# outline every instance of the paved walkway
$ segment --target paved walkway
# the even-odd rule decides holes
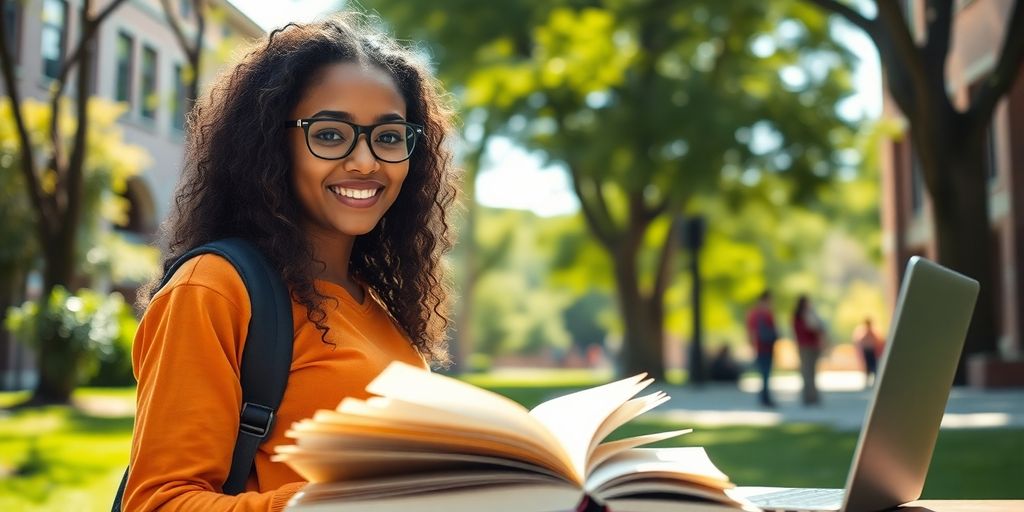
[[[863,374],[853,372],[826,372],[818,376],[819,389],[822,394],[822,405],[814,407],[804,407],[800,401],[800,379],[798,375],[774,376],[771,384],[777,407],[769,410],[758,405],[757,392],[760,388],[760,379],[748,378],[741,381],[739,387],[719,384],[709,385],[700,390],[685,386],[663,388],[673,399],[648,413],[683,424],[706,425],[774,425],[784,423],[811,423],[828,425],[841,430],[860,430],[872,390],[865,390]],[[1024,428],[1024,389],[985,391],[958,387],[951,390],[941,428],[986,428],[1007,427]]]

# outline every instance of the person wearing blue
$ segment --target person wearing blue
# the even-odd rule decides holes
[[[762,377],[762,386],[760,394],[760,404],[766,407],[774,407],[775,405],[771,395],[769,383],[771,370],[773,363],[773,354],[775,342],[779,337],[771,307],[772,303],[772,296],[770,290],[765,290],[760,296],[758,301],[748,314],[746,323],[748,338],[755,351],[757,367]]]

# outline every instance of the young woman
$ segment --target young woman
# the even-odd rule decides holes
[[[191,115],[185,167],[170,219],[162,231],[168,249],[163,268],[194,247],[231,236],[252,241],[276,268],[291,291],[294,328],[293,354],[287,386],[273,429],[257,454],[245,492],[233,497],[221,493],[237,434],[241,396],[239,365],[251,313],[245,286],[229,261],[208,253],[191,259],[158,291],[153,285],[142,293],[146,308],[132,351],[138,384],[138,406],[123,510],[280,510],[304,482],[286,465],[269,460],[276,446],[290,443],[283,435],[291,424],[323,408],[334,408],[346,396],[365,397],[364,387],[393,360],[424,366],[446,363],[447,287],[439,256],[452,245],[446,212],[456,197],[450,151],[445,142],[452,116],[435,81],[414,54],[373,30],[357,17],[349,16],[303,25],[291,24],[271,34],[229,72],[219,78]]]

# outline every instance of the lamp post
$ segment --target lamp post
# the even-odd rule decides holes
[[[702,346],[701,309],[701,283],[699,267],[699,254],[703,245],[706,228],[706,219],[699,214],[686,219],[683,225],[684,236],[683,240],[686,248],[690,253],[690,267],[692,279],[691,298],[693,317],[693,334],[689,349],[688,364],[689,382],[697,386],[702,386],[706,381],[706,374],[704,362],[704,352]]]

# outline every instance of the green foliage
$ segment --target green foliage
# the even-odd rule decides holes
[[[158,248],[149,245],[133,242],[118,231],[102,232],[95,240],[93,245],[86,254],[85,263],[82,268],[90,275],[109,276],[113,282],[121,284],[137,284],[146,282],[159,272],[159,264],[160,252]]]
[[[116,363],[111,370],[123,373],[126,366],[130,375],[130,363],[127,355],[130,351],[130,345],[138,324],[131,307],[125,303],[120,294],[100,294],[88,289],[79,290],[76,294],[71,294],[64,287],[56,286],[44,303],[30,301],[8,311],[5,325],[8,330],[24,342],[37,347],[42,339],[59,340],[58,349],[61,354],[48,354],[42,364],[55,365],[54,374],[70,376],[78,384],[96,375],[101,361]]]
[[[38,250],[34,229],[35,217],[25,187],[24,177],[19,168],[21,161],[16,133],[10,110],[10,101],[0,102],[0,240],[5,241],[0,246],[0,268],[12,270],[26,266],[30,263]]]
[[[567,294],[546,287],[546,250],[539,239],[534,237],[538,230],[529,228],[546,222],[527,212],[481,209],[479,217],[481,251],[487,253],[501,247],[502,265],[482,275],[477,283],[472,327],[478,351],[489,356],[509,354],[535,354],[550,350],[561,353],[569,347],[570,339],[559,313],[569,300]]]
[[[106,223],[121,225],[127,224],[128,202],[123,196],[129,180],[139,174],[151,161],[143,148],[125,143],[121,125],[116,120],[124,113],[126,106],[95,98],[89,101],[89,128],[87,134],[83,190],[82,218],[78,235],[79,261],[85,261],[87,253],[100,243]],[[6,242],[0,250],[0,261],[5,267],[26,265],[40,256],[34,229],[36,218],[26,192],[21,163],[20,145],[9,100],[0,101],[0,208],[0,234]],[[27,98],[19,106],[36,154],[50,154],[51,144],[48,133],[51,116],[49,105]],[[76,124],[70,104],[64,104],[61,110],[64,116],[59,123],[65,141],[70,145]],[[45,193],[53,193],[56,178],[51,170],[43,172],[42,183]],[[65,147],[65,155],[71,147]]]
[[[584,348],[590,345],[604,345],[604,341],[608,334],[608,328],[600,322],[602,313],[609,310],[613,305],[610,297],[605,294],[592,292],[579,297],[563,311],[563,320],[567,330],[571,336],[574,347]]]
[[[399,2],[362,2],[381,13],[399,37],[423,41],[444,82],[455,91],[467,113],[467,135],[486,123],[488,133],[509,137],[528,150],[543,152],[551,163],[575,173],[581,204],[609,215],[585,222],[583,216],[556,218],[520,225],[539,229],[532,265],[504,261],[499,273],[530,270],[522,279],[534,283],[533,269],[544,269],[546,289],[566,294],[566,307],[591,294],[615,297],[614,263],[624,239],[641,238],[635,271],[641,292],[652,290],[660,251],[674,214],[704,214],[710,226],[702,254],[703,322],[709,341],[745,344],[742,323],[746,309],[766,286],[776,291],[779,320],[788,328],[788,314],[798,294],[808,292],[827,321],[834,318],[833,339],[846,339],[848,319],[868,312],[883,313],[881,286],[877,265],[882,256],[878,212],[878,141],[900,130],[887,124],[860,128],[837,114],[834,106],[851,92],[851,54],[832,37],[827,15],[804,1],[668,2],[514,0],[495,6],[466,0]],[[692,323],[688,253],[676,256],[665,298],[665,328],[672,337],[689,339]],[[499,303],[533,288],[503,276],[483,286],[492,299],[475,314],[488,336],[519,336],[495,317]],[[611,302],[588,316],[613,335],[623,334],[624,323]],[[618,235],[614,248],[597,241],[592,234],[601,230]],[[481,224],[481,235],[498,237]]]

